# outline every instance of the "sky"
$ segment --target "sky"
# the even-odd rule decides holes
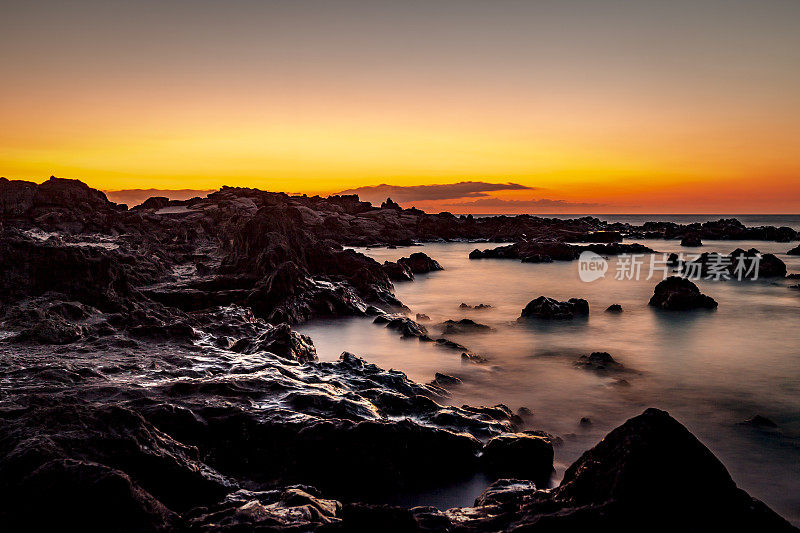
[[[132,189],[209,189],[231,185],[307,194],[396,191],[406,206],[462,212],[689,213],[800,213],[800,0],[514,0],[294,1],[240,0],[36,1],[4,3],[0,22],[0,176],[41,182],[51,175],[80,179],[107,192]]]

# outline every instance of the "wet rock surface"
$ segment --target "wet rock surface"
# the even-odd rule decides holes
[[[406,210],[389,200],[379,210],[353,196],[304,197],[227,187],[206,197],[177,202],[156,198],[130,210],[107,201],[104,194],[76,181],[53,179],[41,184],[0,180],[0,521],[5,530],[162,531],[494,531],[524,528],[561,531],[589,523],[633,527],[623,510],[634,502],[650,512],[689,521],[697,508],[692,490],[710,491],[706,504],[719,524],[743,523],[761,531],[787,530],[788,524],[735,487],[720,463],[680,425],[665,414],[646,413],[617,430],[574,466],[561,486],[548,492],[536,488],[552,469],[552,438],[521,428],[522,419],[505,406],[478,407],[446,405],[446,389],[456,377],[441,375],[429,386],[412,382],[400,371],[384,370],[346,352],[335,362],[318,362],[312,339],[294,332],[291,325],[319,316],[366,315],[404,335],[431,341],[426,329],[403,314],[387,267],[345,246],[380,243],[403,245],[426,239],[478,239],[502,241],[550,232],[573,243],[608,225],[590,217],[565,222],[526,216],[479,219]],[[445,511],[424,507],[410,509],[382,504],[388,494],[441,487],[480,473],[517,479],[494,483],[472,507]],[[435,270],[431,258],[411,254],[404,266],[412,273]],[[454,341],[437,339],[438,344],[479,358]],[[694,481],[677,489],[677,474]],[[660,466],[665,456],[675,464],[668,472]],[[641,494],[658,495],[641,503]],[[570,301],[579,313],[584,305]]]

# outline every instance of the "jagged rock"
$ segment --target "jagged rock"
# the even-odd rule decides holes
[[[662,309],[669,310],[688,310],[698,308],[714,309],[718,306],[717,302],[712,298],[701,293],[699,289],[694,283],[687,279],[675,276],[671,276],[660,282],[656,285],[653,297],[649,300],[649,305]]]
[[[528,303],[526,307],[522,310],[521,319],[531,318],[550,319],[570,319],[579,316],[585,316],[589,314],[589,306],[586,300],[576,298],[572,298],[565,302],[560,302],[554,299],[543,296],[541,296]]]
[[[429,316],[425,314],[419,313],[417,313],[416,316],[416,320],[417,322],[424,321],[429,321],[431,320]]]
[[[390,209],[395,210],[402,211],[402,207],[397,203],[393,201],[392,200],[391,198],[387,198],[387,200],[381,204],[381,209]]]
[[[611,304],[606,310],[606,312],[613,313],[622,313],[623,309],[621,305],[619,304]]]
[[[385,261],[382,266],[388,277],[393,281],[413,281],[414,275],[408,265],[395,262]]]
[[[481,310],[488,309],[492,308],[492,305],[488,304],[482,304],[474,305],[467,304],[462,302],[459,306],[460,309],[465,310]]]

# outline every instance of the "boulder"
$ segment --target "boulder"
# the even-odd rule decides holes
[[[684,236],[681,241],[681,246],[688,247],[698,247],[702,246],[702,243],[700,235],[696,233],[691,233]]]
[[[701,293],[698,287],[691,281],[685,278],[675,276],[671,276],[660,282],[656,286],[654,290],[654,294],[649,301],[649,305],[666,310],[688,310],[697,308],[714,309],[719,305],[713,298]]]
[[[552,473],[554,453],[552,444],[547,438],[521,433],[505,434],[494,437],[487,442],[483,449],[483,453],[481,458],[485,468],[494,475],[537,481],[546,481]]]
[[[589,313],[589,306],[587,301],[583,299],[572,298],[565,302],[560,302],[554,299],[543,296],[541,296],[528,303],[522,311],[521,319],[533,318],[546,319],[571,319],[577,316],[587,316]]]
[[[416,252],[407,257],[402,258],[397,261],[398,264],[406,267],[415,274],[425,273],[442,270],[443,268],[439,263],[422,252]]]

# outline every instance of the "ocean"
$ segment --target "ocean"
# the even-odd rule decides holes
[[[423,323],[435,334],[438,324],[448,319],[469,318],[492,327],[491,332],[454,334],[448,337],[487,358],[485,365],[461,361],[460,353],[414,339],[406,339],[361,317],[313,321],[296,328],[313,338],[321,360],[335,360],[347,350],[383,367],[401,370],[417,381],[429,382],[437,371],[460,378],[464,382],[452,388],[451,404],[492,405],[503,403],[513,409],[528,407],[534,414],[527,428],[544,430],[562,437],[563,444],[556,448],[556,485],[567,466],[621,422],[651,406],[667,410],[684,424],[723,461],[738,485],[765,502],[795,524],[800,524],[800,327],[800,291],[789,287],[798,280],[696,281],[702,291],[720,302],[716,311],[666,312],[647,306],[661,272],[648,279],[646,265],[640,279],[615,279],[621,263],[612,257],[605,277],[589,283],[580,280],[577,261],[530,265],[513,260],[468,260],[470,250],[498,246],[481,243],[434,243],[420,247],[359,249],[382,263],[421,250],[440,262],[446,270],[418,276],[414,282],[395,283],[397,296],[415,313],[425,313],[432,321]],[[800,273],[800,257],[785,255],[796,243],[741,241],[707,241],[701,249],[682,248],[678,241],[637,240],[659,252],[729,252],[738,247],[776,254],[787,264],[790,273]],[[587,320],[518,322],[522,307],[540,294],[562,300],[576,297],[588,299],[591,311]],[[470,504],[485,485],[485,478],[424,494],[398,495],[396,503],[448,507]],[[608,352],[626,368],[621,372],[593,372],[574,365],[579,356],[599,351]],[[800,227],[800,216],[753,215],[736,217],[750,225],[767,224]],[[775,429],[756,429],[740,423],[756,415],[766,416],[779,426]],[[624,221],[665,220],[665,215],[608,215],[609,220]],[[476,311],[460,309],[460,304],[490,304],[492,308]],[[704,221],[698,215],[669,216],[674,221]],[[624,311],[620,315],[603,312],[610,304],[620,304]]]

